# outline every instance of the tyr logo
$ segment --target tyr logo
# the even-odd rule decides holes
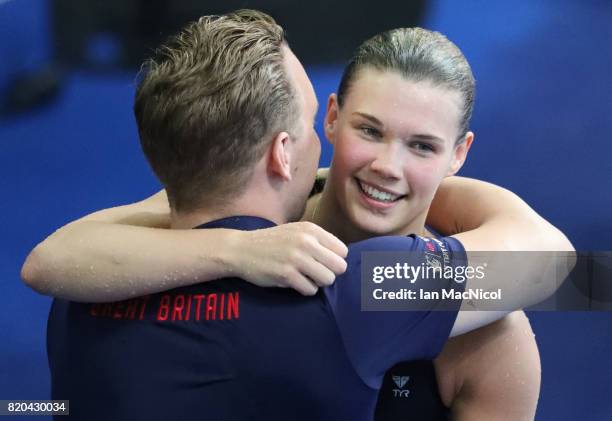
[[[408,376],[392,376],[392,378],[394,382],[398,388],[394,389],[393,390],[394,397],[402,397],[407,398],[410,393],[411,392],[407,389],[403,389],[403,388],[409,380],[411,378]]]

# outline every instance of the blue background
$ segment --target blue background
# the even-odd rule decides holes
[[[444,33],[461,48],[472,65],[479,86],[472,127],[477,138],[462,174],[491,181],[515,191],[542,215],[564,231],[579,250],[612,250],[612,186],[612,77],[612,2],[603,0],[432,1],[424,26]],[[67,75],[66,83],[57,101],[50,105],[0,121],[0,210],[0,275],[3,296],[0,306],[0,399],[46,399],[50,390],[45,348],[45,329],[50,300],[28,290],[19,280],[19,268],[31,247],[65,223],[99,208],[135,201],[160,189],[140,152],[131,108],[134,86],[132,73],[99,74],[75,72]],[[543,380],[537,420],[612,420],[611,380],[612,376],[612,313],[534,313],[530,316],[542,356]],[[42,0],[14,0],[0,3],[0,95],[5,93],[10,79],[19,71],[36,68],[50,58],[49,4]],[[342,65],[306,66],[321,102],[320,125],[328,94],[336,89]],[[322,164],[328,164],[332,152],[321,135],[324,146]]]

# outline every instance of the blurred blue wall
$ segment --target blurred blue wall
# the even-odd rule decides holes
[[[461,48],[472,65],[479,86],[472,127],[477,137],[463,175],[484,179],[512,189],[567,234],[579,250],[612,250],[612,229],[612,120],[609,116],[612,103],[612,47],[612,2],[555,0],[505,2],[432,0],[425,26],[443,32]],[[131,110],[134,74],[97,75],[77,72],[68,75],[62,92],[53,105],[0,120],[1,217],[0,224],[0,272],[4,300],[0,308],[0,399],[45,399],[48,395],[48,373],[45,349],[45,326],[50,300],[32,293],[19,282],[19,268],[31,247],[64,223],[100,208],[136,200],[156,191],[159,187],[140,152]],[[609,386],[612,375],[612,313],[531,313],[531,319],[542,355],[543,381],[537,420],[611,420],[612,414]],[[5,93],[10,79],[20,71],[36,68],[50,59],[48,3],[41,0],[0,1],[0,94]],[[336,89],[341,67],[337,65],[307,66],[321,102],[320,125],[328,94]],[[331,152],[322,135],[324,146],[322,164],[329,163]]]

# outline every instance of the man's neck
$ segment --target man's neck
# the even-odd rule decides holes
[[[260,192],[254,192],[250,193],[246,193],[231,203],[222,206],[197,209],[189,212],[181,212],[171,211],[171,229],[190,229],[209,222],[233,216],[249,216],[260,217],[271,221],[277,224],[285,223],[285,217],[280,210],[273,205],[274,201],[264,197]]]
[[[171,217],[171,229],[191,229],[206,223],[216,220],[234,215],[224,214],[219,212],[201,211],[195,211],[187,213],[178,213],[172,210]]]

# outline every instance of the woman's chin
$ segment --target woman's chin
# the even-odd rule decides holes
[[[378,216],[364,214],[360,216],[358,212],[352,222],[364,236],[370,237],[375,236],[382,236],[391,235],[398,230],[391,221],[386,218]]]

